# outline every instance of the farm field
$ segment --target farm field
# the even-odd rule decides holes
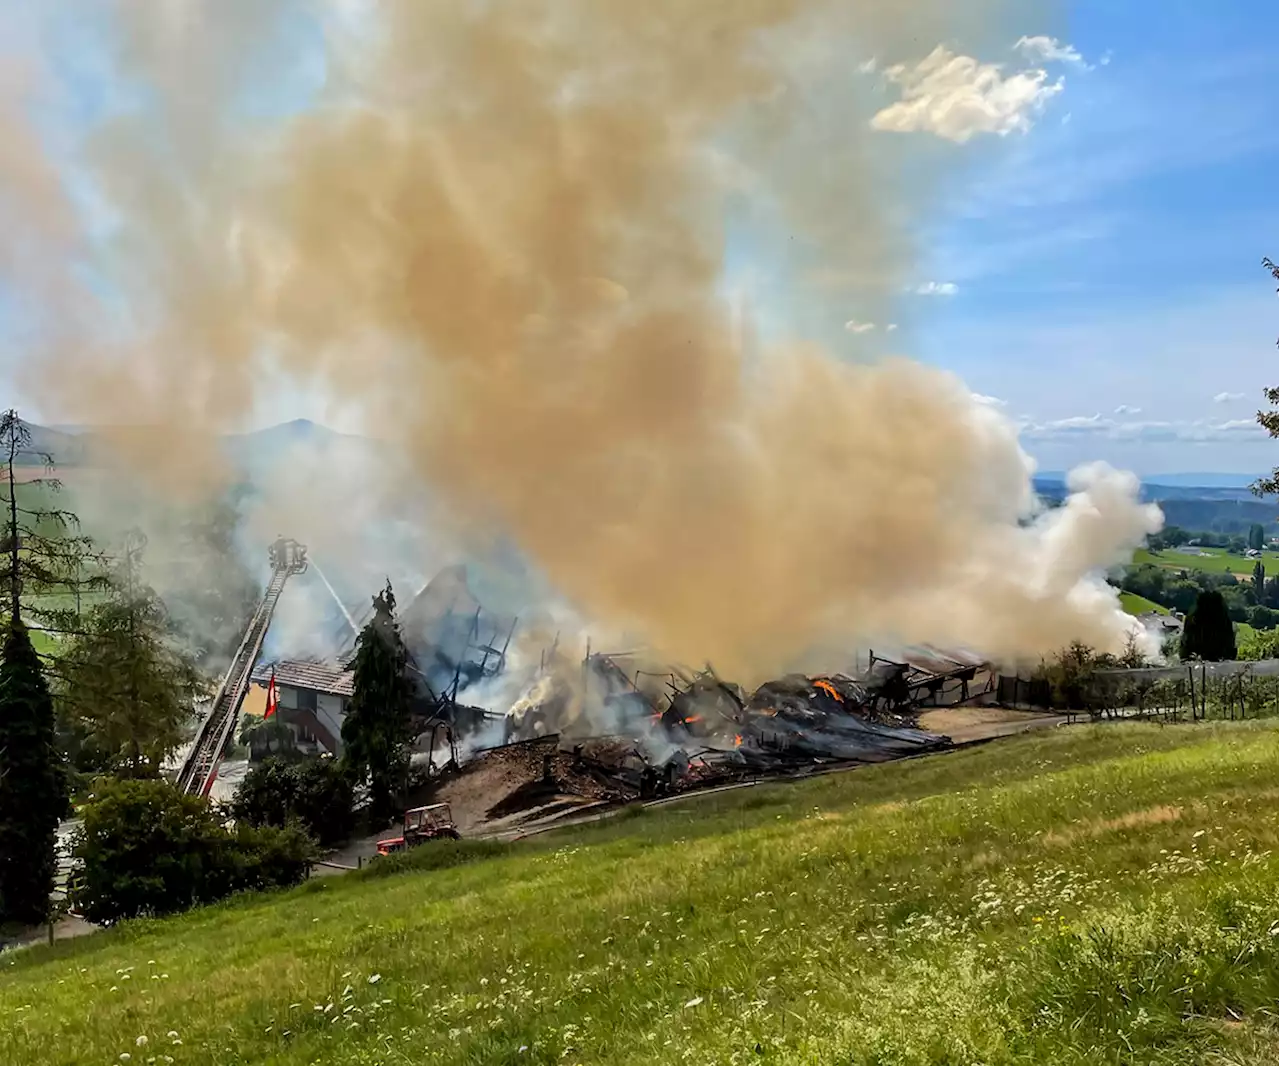
[[[1122,609],[1128,614],[1136,616],[1153,611],[1159,614],[1169,614],[1168,609],[1144,597],[1133,593],[1121,591],[1118,595]]]
[[[391,866],[312,881],[298,888],[0,957],[0,1062],[44,1063],[444,1063],[1274,1063],[1276,1055],[1277,734],[1274,720],[1165,726],[1134,723],[1058,728],[942,755],[787,784],[761,785],[660,807],[513,845],[475,841],[425,846]]]
[[[1146,563],[1176,569],[1195,569],[1244,575],[1252,574],[1257,559],[1238,555],[1232,555],[1220,548],[1203,548],[1198,550],[1206,554],[1198,555],[1171,549],[1154,552],[1144,549],[1136,551],[1133,558],[1134,566]],[[1280,555],[1274,551],[1266,551],[1261,557],[1267,576],[1275,577],[1280,572]]]

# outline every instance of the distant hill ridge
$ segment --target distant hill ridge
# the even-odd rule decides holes
[[[1250,474],[1215,472],[1176,472],[1148,476],[1141,479],[1143,487],[1179,489],[1195,488],[1202,489],[1246,489],[1262,474]],[[1036,472],[1034,479],[1037,484],[1064,486],[1067,474],[1057,471]]]
[[[324,446],[341,441],[358,441],[370,443],[369,439],[341,433],[306,419],[298,419],[253,431],[220,435],[224,446],[232,459],[244,459],[280,451],[301,444]],[[20,465],[41,465],[45,455],[51,456],[56,465],[67,468],[87,465],[94,461],[95,441],[108,427],[79,425],[45,426],[28,423],[31,439],[27,452],[20,460]]]

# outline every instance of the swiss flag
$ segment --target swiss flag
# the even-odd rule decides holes
[[[274,666],[273,667],[267,691],[266,706],[264,720],[268,719],[274,715],[277,709],[279,700],[277,691]]]

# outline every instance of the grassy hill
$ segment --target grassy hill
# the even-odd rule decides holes
[[[299,889],[16,953],[0,962],[0,1058],[23,1063],[532,1063],[1105,1063],[1275,1062],[1277,731],[1270,721],[1169,727],[1134,724],[1059,729],[950,754],[810,780],[721,793],[510,846],[431,845],[409,858],[438,868],[315,879]]]
[[[1136,594],[1122,591],[1119,595],[1121,607],[1126,613],[1136,616],[1151,612],[1162,614],[1169,614],[1168,609],[1146,598]]]

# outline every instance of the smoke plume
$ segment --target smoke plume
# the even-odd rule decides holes
[[[236,424],[267,360],[361,408],[370,431],[396,447],[408,469],[393,487],[406,496],[428,489],[465,537],[510,537],[553,590],[596,627],[640,635],[655,653],[755,681],[814,650],[869,638],[972,645],[997,656],[1040,655],[1075,639],[1115,648],[1131,626],[1092,572],[1122,559],[1160,515],[1136,505],[1133,479],[1099,468],[1079,474],[1066,507],[1031,520],[1030,468],[1011,425],[949,375],[882,351],[879,331],[843,332],[845,319],[892,322],[915,254],[908,226],[926,206],[937,147],[871,128],[883,86],[854,76],[850,49],[888,64],[919,60],[941,40],[977,50],[1039,29],[1025,5],[935,2],[760,0],[476,4],[391,1],[312,8],[284,3],[170,4],[121,4],[116,11],[118,76],[142,90],[90,136],[82,163],[109,211],[112,241],[95,262],[98,314],[62,318],[33,372],[42,400],[83,420],[161,426],[182,434],[147,469],[166,484],[210,485],[219,467],[197,435]],[[745,230],[784,280],[757,298],[758,325],[730,310],[724,292],[727,247]],[[298,25],[320,25],[326,34],[323,87],[302,93],[272,56],[298,48]],[[316,516],[324,486],[300,480],[280,492],[270,523],[286,526],[290,508]],[[776,324],[793,311],[798,322],[833,325],[843,350],[833,353]]]

